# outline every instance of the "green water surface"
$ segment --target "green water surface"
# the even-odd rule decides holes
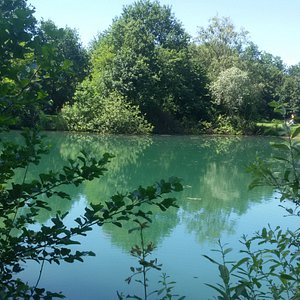
[[[283,209],[279,207],[274,192],[269,188],[261,188],[249,191],[250,175],[245,172],[245,167],[257,157],[269,157],[271,152],[268,138],[254,137],[242,137],[163,136],[145,137],[123,136],[101,137],[95,135],[59,133],[47,133],[46,141],[52,148],[49,156],[44,157],[38,167],[30,167],[27,180],[33,179],[38,173],[53,170],[59,170],[70,158],[75,159],[82,149],[99,158],[105,151],[115,155],[108,167],[109,171],[100,179],[85,183],[78,188],[67,187],[66,191],[72,196],[72,201],[57,199],[52,199],[50,203],[53,210],[42,212],[38,218],[38,223],[47,223],[57,210],[68,212],[67,223],[71,224],[72,220],[82,213],[86,204],[104,201],[117,192],[131,191],[140,185],[149,185],[160,179],[175,176],[182,178],[185,191],[177,194],[179,209],[169,209],[166,213],[153,208],[153,222],[150,228],[145,231],[146,238],[157,245],[152,258],[157,258],[162,265],[162,271],[152,271],[149,275],[149,291],[159,288],[157,283],[163,271],[176,283],[174,291],[188,299],[212,299],[215,293],[203,283],[215,283],[219,281],[217,268],[202,257],[203,253],[217,257],[211,250],[219,239],[233,247],[237,253],[240,248],[239,239],[243,233],[250,234],[268,224],[288,226],[294,226],[292,218],[285,218]],[[88,257],[84,263],[53,265],[45,265],[40,285],[53,291],[61,291],[70,299],[117,299],[116,291],[143,296],[139,283],[132,282],[129,286],[124,280],[131,274],[130,267],[139,265],[129,252],[131,247],[140,242],[136,233],[129,234],[127,230],[135,225],[127,222],[122,229],[112,225],[96,228],[82,242],[80,249],[91,250],[96,253],[96,257]],[[34,284],[38,276],[40,265],[31,262],[22,275],[28,282]],[[19,134],[12,133],[6,137],[19,142]],[[18,172],[17,177],[24,175]]]

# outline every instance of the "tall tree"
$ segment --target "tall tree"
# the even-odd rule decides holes
[[[35,30],[36,21],[32,14],[34,10],[33,8],[27,5],[25,0],[0,0],[0,28],[1,32],[0,39],[0,53],[1,57],[0,64],[0,75],[2,79],[4,75],[7,76],[13,73],[14,64],[11,62],[16,59],[23,59],[27,53],[31,53],[34,42],[33,37]]]
[[[198,119],[202,115],[206,99],[204,95],[205,91],[203,83],[205,79],[201,70],[193,65],[188,48],[189,38],[182,26],[172,13],[170,7],[162,6],[156,1],[138,1],[131,5],[125,7],[120,17],[116,18],[110,28],[102,34],[92,53],[93,76],[105,93],[109,94],[116,91],[131,103],[138,105],[152,123],[159,127],[161,119],[170,120],[174,119],[181,120],[185,117]]]
[[[280,101],[284,103],[287,103],[293,112],[298,113],[300,112],[300,62],[299,64],[291,66],[284,75],[283,79],[283,83],[280,87],[279,89],[279,93]]]
[[[200,27],[196,41],[198,54],[198,58],[206,69],[211,80],[215,79],[221,71],[223,71],[234,66],[238,66],[240,55],[248,44],[249,43],[248,32],[243,29],[239,31],[236,29],[230,18],[226,17],[221,17],[215,16],[209,20],[209,25],[206,27]]]
[[[0,91],[1,97],[0,108],[2,112],[2,118],[4,118],[4,111],[8,113],[11,124],[22,125],[34,125],[38,120],[40,109],[48,108],[48,111],[54,112],[60,108],[64,101],[70,101],[78,82],[81,81],[86,74],[88,60],[86,52],[79,43],[77,32],[68,28],[64,29],[59,29],[50,21],[42,22],[41,28],[37,28],[37,22],[33,15],[34,11],[33,7],[27,4],[25,0],[4,0],[0,2],[0,53],[1,57],[0,68]]]
[[[75,30],[68,27],[62,28],[58,28],[52,21],[48,20],[49,21],[42,21],[39,30],[39,35],[41,40],[41,44],[46,46],[52,51],[44,52],[44,61],[47,61],[49,66],[48,72],[48,76],[43,76],[41,80],[41,84],[44,90],[48,95],[48,100],[44,108],[45,111],[49,113],[57,113],[66,102],[72,102],[72,98],[77,85],[84,79],[88,72],[88,55],[86,50],[82,45],[78,34]]]
[[[36,21],[33,15],[34,9],[30,6],[28,6],[25,0],[0,0],[0,91],[0,121],[8,125],[16,122],[16,116],[25,115],[31,107],[32,99],[39,99],[42,95],[36,91],[36,83],[32,79],[36,74],[38,69],[34,54],[37,50],[36,27]]]
[[[259,104],[260,95],[259,87],[254,84],[246,71],[243,71],[235,67],[232,67],[220,73],[217,79],[212,83],[211,88],[212,93],[214,102],[223,109],[223,111],[233,119],[240,118],[244,120],[252,120],[255,118],[257,111],[257,107]]]
[[[242,54],[241,68],[247,71],[249,75],[255,83],[259,85],[261,89],[261,104],[259,108],[259,114],[264,118],[271,118],[275,117],[273,110],[269,105],[272,101],[276,101],[280,100],[280,95],[282,88],[283,81],[286,71],[285,65],[283,63],[280,57],[273,55],[264,51],[260,51],[257,46],[252,43],[245,50]]]

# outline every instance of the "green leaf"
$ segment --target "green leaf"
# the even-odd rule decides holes
[[[139,231],[140,229],[140,227],[134,227],[136,228],[132,228],[128,230],[128,233],[132,233],[134,231]]]
[[[232,248],[228,248],[224,250],[223,254],[225,255],[229,253],[233,250]]]
[[[228,298],[225,292],[219,288],[211,284],[209,284],[205,283],[206,286],[210,287],[215,290],[219,292],[219,294],[223,296],[224,299],[228,299]]]
[[[224,265],[219,265],[219,267],[220,275],[223,280],[225,284],[228,284],[230,279],[230,274],[228,268]]]
[[[115,225],[118,227],[122,228],[122,224],[119,222],[114,221],[114,222],[111,223]]]
[[[270,143],[272,147],[286,151],[288,151],[289,153],[290,149],[289,145],[285,144],[287,143],[278,143],[272,142]]]
[[[261,288],[262,284],[261,283],[257,278],[253,278],[253,281],[258,288]]]
[[[291,137],[292,139],[296,137],[300,134],[300,126],[298,125],[292,132]]]
[[[296,281],[298,280],[290,275],[286,274],[280,274],[280,279],[283,280],[291,280]]]
[[[266,228],[263,228],[262,231],[262,236],[265,240],[267,237],[267,232]]]
[[[215,264],[220,265],[218,262],[206,255],[203,255],[203,257],[204,257],[210,261],[211,262]]]
[[[243,258],[236,263],[234,265],[231,269],[230,271],[231,273],[236,269],[238,268],[246,262],[250,260],[249,259],[248,257],[245,257]]]

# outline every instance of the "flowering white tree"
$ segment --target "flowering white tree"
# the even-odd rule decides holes
[[[257,111],[258,105],[260,101],[260,87],[254,83],[247,72],[240,69],[236,67],[233,67],[221,72],[215,81],[213,81],[210,87],[214,103],[219,106],[223,107],[224,111],[230,116],[238,116],[247,119],[253,119]]]

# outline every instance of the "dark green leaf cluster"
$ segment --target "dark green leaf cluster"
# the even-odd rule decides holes
[[[58,28],[52,21],[48,20],[49,21],[42,21],[38,29],[38,34],[42,47],[50,50],[43,54],[43,65],[49,66],[46,75],[47,76],[41,76],[40,83],[43,90],[47,93],[47,97],[42,108],[44,113],[52,114],[60,112],[61,109],[64,103],[71,102],[77,85],[88,75],[88,56],[87,52],[80,43],[80,40],[78,34],[75,30],[68,27],[64,28]]]
[[[8,125],[12,125],[16,123],[16,117],[20,115],[21,110],[24,114],[32,110],[32,103],[42,98],[43,93],[37,90],[37,86],[36,81],[31,80],[36,77],[38,71],[37,62],[34,57],[34,53],[37,49],[38,41],[36,38],[36,21],[33,15],[33,9],[27,5],[26,1],[22,0],[12,0],[4,1],[0,1],[0,55],[1,59],[0,66],[0,122]]]
[[[43,22],[39,25],[33,15],[34,9],[24,0],[2,0],[0,4],[0,55],[1,59],[0,66],[0,122],[19,128],[24,125],[33,127],[36,123],[42,110],[46,113],[57,112],[65,102],[71,101],[77,84],[88,74],[88,58],[86,50],[81,46],[77,32],[69,28],[63,29],[57,28],[51,21]]]
[[[25,55],[31,52],[34,41],[31,39],[35,32],[35,27],[36,21],[33,15],[33,8],[27,6],[26,0],[0,0],[0,20],[1,24],[0,47],[0,54],[1,58],[0,67],[0,77],[6,76],[7,74],[14,75],[11,62],[18,59],[23,59]]]

